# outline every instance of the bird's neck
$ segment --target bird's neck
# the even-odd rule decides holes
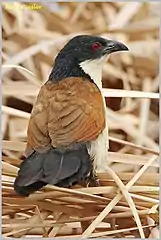
[[[85,61],[81,63],[80,62],[80,66],[83,71],[84,72],[88,75],[90,76],[90,77],[99,88],[102,86],[102,66],[98,65],[97,64],[97,60],[92,60],[94,61],[88,60]]]
[[[102,89],[102,72],[104,63],[107,61],[107,56],[103,56],[103,57],[98,59],[92,60],[87,60],[80,63],[79,65],[69,59],[65,59],[65,58],[55,62],[55,65],[49,77],[49,80],[56,81],[54,82],[62,80],[68,77],[83,77],[94,83],[101,89]]]
[[[63,79],[71,77],[82,77],[88,79],[88,80],[93,82],[89,74],[84,71],[83,70],[79,65],[72,62],[67,60],[61,59],[61,61],[55,62],[55,64],[53,68],[49,77],[49,81],[50,80],[54,82],[62,81]]]
[[[103,57],[98,59],[92,60],[87,60],[81,63],[80,62],[80,66],[85,73],[90,76],[90,77],[94,82],[101,90],[102,86],[102,76],[103,66],[107,60],[107,56],[103,56]]]

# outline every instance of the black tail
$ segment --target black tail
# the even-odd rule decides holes
[[[31,193],[38,190],[44,186],[50,184],[62,187],[69,187],[87,178],[92,169],[90,158],[85,145],[75,145],[73,148],[64,150],[65,149],[56,149],[52,148],[46,153],[42,154],[35,152],[28,157],[21,163],[19,172],[14,183],[14,189],[18,194],[23,196],[27,196]]]

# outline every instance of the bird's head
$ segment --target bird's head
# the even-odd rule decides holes
[[[53,71],[55,72],[53,79],[58,77],[56,73],[60,74],[59,78],[61,79],[65,77],[73,77],[71,76],[78,77],[84,74],[88,75],[94,82],[96,78],[100,78],[102,73],[103,64],[107,61],[109,54],[120,51],[126,51],[129,49],[122,43],[117,41],[111,40],[96,36],[88,35],[78,35],[70,40],[63,48],[56,57]],[[64,77],[63,75],[64,72]]]

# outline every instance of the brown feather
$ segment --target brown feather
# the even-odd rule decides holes
[[[52,146],[57,148],[59,147],[71,145],[72,143],[79,142],[84,142],[91,141],[95,140],[105,127],[105,114],[103,102],[100,90],[99,90],[95,84],[87,80],[87,79],[70,77],[72,78],[67,78],[59,82],[47,82],[41,89],[37,98],[37,100],[33,108],[30,119],[28,129],[28,141],[26,149],[26,155],[28,156],[33,149],[39,152],[43,152],[47,150]]]

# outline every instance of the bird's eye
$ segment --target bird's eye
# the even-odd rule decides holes
[[[98,42],[96,42],[92,44],[92,50],[96,50],[100,48],[101,46],[102,45]]]

